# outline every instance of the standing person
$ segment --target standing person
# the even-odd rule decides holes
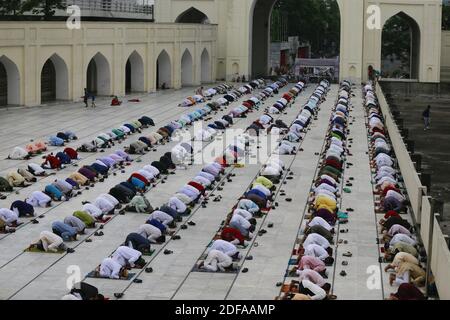
[[[197,95],[203,96],[203,91],[204,87],[203,86],[199,88],[198,88],[196,92],[196,96]]]
[[[86,87],[85,89],[84,87],[84,92],[83,101],[85,105],[85,108],[88,108],[88,100],[89,94]]]
[[[431,107],[429,104],[426,109],[423,112],[422,117],[423,115],[424,125],[424,130],[428,130],[430,126],[430,123]]]
[[[94,108],[96,107],[95,101],[95,97],[96,98],[94,94],[91,95],[92,101],[92,106],[91,104],[92,108]]]

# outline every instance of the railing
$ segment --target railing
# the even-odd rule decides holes
[[[413,217],[418,225],[421,238],[428,256],[429,263],[439,295],[440,299],[446,300],[450,300],[450,253],[448,240],[448,236],[444,235],[436,218],[438,215],[433,212],[432,199],[427,194],[426,187],[423,186],[420,180],[398,128],[394,121],[387,102],[380,86],[377,85],[376,91],[381,109],[385,118],[385,122],[393,146],[409,197],[411,204]]]
[[[153,19],[154,11],[154,7],[149,0],[142,1],[142,4],[138,4],[136,0],[134,2],[131,0],[113,0],[109,1],[101,0],[65,0],[64,2],[65,6],[76,5],[81,9],[82,13],[91,16],[95,15],[96,13],[100,13],[106,16],[109,14],[118,17],[125,15],[128,17],[135,15],[138,18],[145,16],[146,19]]]

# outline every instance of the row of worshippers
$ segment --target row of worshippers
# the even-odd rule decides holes
[[[162,143],[163,144],[168,141],[181,130],[186,128],[194,123],[192,122],[198,121],[203,119],[210,114],[214,110],[209,106],[207,105],[187,114],[184,114],[177,120],[172,121],[165,126],[160,128],[155,132],[154,132],[149,135],[140,137],[137,141],[130,144],[130,146],[125,150],[131,154],[143,154],[152,149],[153,146],[158,143]]]
[[[283,94],[282,98],[278,100],[270,107],[266,110],[269,114],[278,114],[282,113],[285,109],[295,102],[295,98],[303,89],[306,83],[302,82],[298,82],[296,85],[287,92]]]
[[[97,152],[100,148],[100,153],[105,151],[102,149],[110,148],[115,145],[115,141],[118,141],[120,143],[124,140],[130,135],[136,133],[142,133],[142,130],[151,126],[155,126],[154,120],[146,116],[140,117],[140,119],[126,123],[118,128],[114,128],[108,131],[100,133],[96,138],[89,142],[85,142],[78,148],[78,152],[88,152],[92,153]]]
[[[320,167],[308,200],[309,204],[309,219],[303,230],[303,237],[299,246],[295,251],[296,265],[290,272],[291,276],[295,275],[299,278],[292,281],[281,298],[292,300],[316,300],[335,299],[335,295],[330,295],[331,284],[324,280],[328,277],[326,267],[332,266],[334,262],[332,246],[334,242],[334,226],[338,219],[338,206],[340,194],[339,193],[345,159],[347,153],[346,140],[349,111],[349,99],[351,92],[351,84],[345,81],[340,86],[339,96],[331,117],[325,146],[320,161]]]
[[[44,163],[40,166],[34,163],[29,163],[26,168],[22,167],[8,172],[5,178],[0,177],[0,191],[7,192],[12,192],[14,188],[24,188],[29,186],[33,183],[37,181],[37,177],[44,177],[49,175],[44,169],[55,169],[64,168],[64,166],[71,163],[75,160],[79,160],[78,153],[73,148],[68,147],[54,155],[52,153],[46,157]]]
[[[38,141],[27,144],[25,148],[19,147],[15,147],[12,151],[8,156],[7,159],[16,160],[27,160],[33,157],[47,151],[47,145],[54,146],[63,146],[70,141],[79,139],[78,138],[75,133],[71,131],[67,131],[63,132],[59,132],[54,136],[50,136],[48,142]]]
[[[33,218],[33,223],[36,223],[34,210],[29,208],[37,207],[44,208],[51,207],[53,201],[67,201],[81,193],[82,186],[88,188],[98,181],[103,182],[113,168],[123,168],[124,164],[128,163],[132,160],[128,154],[118,149],[116,152],[109,155],[98,158],[93,164],[84,166],[77,171],[73,173],[66,179],[57,179],[52,183],[47,185],[43,191],[34,191],[23,201],[16,201],[11,205],[10,209],[1,209],[3,214],[7,216],[7,221],[4,227],[0,231],[5,232],[14,232],[16,227],[22,223],[18,220],[23,217],[28,217]]]
[[[279,183],[285,169],[284,163],[277,157],[271,157],[262,169],[259,176],[255,179],[250,187],[234,206],[226,218],[210,247],[209,247],[203,260],[198,264],[198,268],[207,270],[213,272],[221,272],[235,270],[238,266],[234,262],[239,261],[242,256],[238,251],[238,247],[245,248],[253,237],[256,229],[257,219],[263,216],[263,212],[267,211],[271,206],[271,202],[273,199],[273,193],[276,188],[275,184]]]
[[[329,83],[323,80],[317,87],[306,103],[303,107],[301,112],[289,127],[283,123],[276,123],[270,127],[270,134],[285,134],[285,136],[279,144],[277,150],[278,154],[282,155],[295,154],[297,151],[295,144],[301,141],[302,135],[311,121],[317,114],[320,104],[324,101],[329,90]]]
[[[38,250],[44,252],[51,252],[66,251],[70,253],[75,251],[65,243],[80,240],[78,236],[86,234],[86,229],[96,228],[98,223],[106,223],[109,219],[107,216],[116,214],[123,210],[119,201],[110,194],[105,193],[97,197],[94,202],[83,202],[83,207],[79,210],[74,212],[71,216],[65,217],[63,221],[54,221],[51,226],[53,231],[44,230],[40,234],[39,239],[31,244],[29,249]],[[20,214],[25,212],[29,215],[33,216],[33,206],[26,202],[21,202],[17,201],[14,205],[14,210]],[[51,200],[42,198],[39,200],[46,201],[48,207]],[[44,206],[45,202],[41,202],[39,205]]]
[[[376,183],[374,192],[379,201],[376,211],[386,214],[380,221],[381,241],[384,245],[385,261],[389,262],[385,269],[386,273],[392,271],[389,275],[390,284],[399,286],[398,293],[390,295],[390,299],[404,299],[405,295],[410,299],[418,300],[425,299],[419,288],[425,285],[426,272],[420,262],[420,248],[412,226],[401,214],[406,214],[406,207],[408,203],[405,196],[400,189],[399,182],[399,173],[394,159],[388,133],[384,123],[384,119],[372,83],[364,85],[365,104],[368,117],[369,144],[371,161],[372,174]],[[430,283],[434,282],[432,278]]]
[[[275,120],[271,114],[266,110],[266,112],[246,128],[247,133],[252,136],[259,136],[262,130],[266,130],[269,134],[273,128],[287,128],[287,125],[280,120]],[[272,86],[268,86],[262,91],[258,94],[251,98],[251,101],[258,102],[255,104],[259,107],[260,103],[268,98],[273,96],[274,91]],[[303,90],[303,85],[297,84],[288,92],[282,95],[287,98],[289,95],[290,102],[293,102],[298,95]],[[283,82],[279,82],[276,86],[279,89],[287,85]],[[283,100],[287,100],[286,99],[282,98]]]
[[[97,152],[97,150],[107,148],[113,146],[115,140],[120,141],[126,138],[126,136],[149,126],[154,126],[153,120],[147,116],[143,116],[138,120],[125,124],[119,128],[115,128],[109,131],[101,133],[92,141],[84,143],[79,147],[77,149],[78,152]],[[21,160],[26,160],[37,154],[40,154],[48,150],[47,145],[43,142],[36,142],[27,146],[25,149],[20,147],[15,147],[8,157],[8,159]],[[49,144],[53,146],[63,146],[65,142],[78,139],[72,132],[69,131],[64,133],[57,133],[59,134],[51,139],[55,142]],[[60,169],[62,163],[59,161],[50,162],[47,160],[55,160],[52,158],[48,159],[44,156],[45,162],[42,164],[50,169]]]
[[[261,102],[265,100],[268,96],[261,94],[256,94],[249,99],[245,101],[239,106],[230,111],[228,114],[224,115],[221,119],[217,119],[207,125],[207,127],[203,129],[199,129],[198,131],[194,133],[194,141],[203,141],[205,142],[213,140],[214,138],[220,130],[225,130],[230,124],[232,125],[234,121],[232,120],[235,118],[245,118],[249,112],[250,112],[254,109],[258,110]]]
[[[225,83],[224,83],[215,87],[204,90],[203,91],[203,87],[202,87],[197,91],[195,96],[190,97],[186,97],[180,105],[179,103],[179,107],[190,107],[195,105],[199,103],[205,102],[205,100],[209,100],[213,97],[218,94],[223,94],[227,92],[229,90],[233,87]]]

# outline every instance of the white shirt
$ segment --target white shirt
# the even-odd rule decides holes
[[[331,246],[330,245],[329,241],[325,238],[319,234],[316,233],[312,233],[308,235],[303,244],[304,247],[306,247],[311,244],[315,244],[319,245],[325,249],[326,249]]]
[[[143,167],[143,169],[151,173],[155,177],[159,175],[160,173],[160,172],[156,167],[149,165],[147,165]]]
[[[308,246],[304,246],[305,251],[305,255],[311,256],[321,259],[319,260],[323,260],[329,256],[328,252],[322,247],[320,245],[314,244],[309,244]]]
[[[42,192],[40,191],[34,191],[29,198],[27,198],[26,202],[34,207],[45,207],[51,200],[51,198]]]
[[[231,257],[231,256],[235,255],[237,251],[237,247],[233,244],[230,242],[223,240],[219,239],[214,241],[210,248],[210,250],[217,250]]]
[[[91,215],[92,217],[96,218],[102,215],[103,212],[99,208],[94,205],[90,203],[88,203],[84,205],[82,209],[84,211]]]
[[[124,267],[128,264],[132,267],[134,267],[134,262],[135,262],[142,256],[141,252],[126,246],[121,246],[113,253],[112,258],[113,259],[123,267]]]
[[[243,228],[248,230],[250,228],[251,224],[248,220],[242,217],[241,215],[237,214],[233,214],[232,219],[231,217],[230,223],[235,223],[239,225]]]
[[[103,277],[107,277],[113,279],[118,279],[120,278],[119,274],[122,267],[117,261],[111,258],[105,258],[102,262],[100,266],[100,276]]]
[[[42,242],[43,247],[45,251],[51,250],[52,251],[56,251],[59,246],[63,243],[63,239],[59,236],[55,234],[52,232],[46,231],[42,231],[40,234],[40,239]]]
[[[149,238],[154,236],[156,237],[160,237],[162,234],[161,230],[158,228],[152,225],[148,224],[143,224],[138,228],[137,233],[146,238]]]
[[[16,212],[10,210],[5,208],[1,208],[0,211],[0,219],[2,219],[8,225],[17,221],[18,221],[18,216]]]
[[[115,208],[115,205],[113,204],[108,200],[101,196],[97,198],[94,203],[96,207],[100,209],[102,212],[103,213],[107,213],[111,211]]]
[[[233,215],[239,215],[245,219],[248,220],[252,218],[253,216],[249,211],[242,209],[236,209],[233,211]]]
[[[186,211],[187,207],[182,201],[175,197],[172,197],[169,199],[168,206],[177,211],[177,213],[182,213]]]
[[[390,242],[390,246],[394,246],[397,243],[402,242],[412,246],[415,246],[417,242],[412,238],[405,234],[399,233],[395,235],[394,235],[391,240]]]
[[[386,194],[386,198],[388,197],[392,197],[396,199],[401,202],[405,201],[405,197],[401,194],[397,192],[394,190],[389,190]]]
[[[304,288],[309,289],[315,295],[311,296],[311,300],[323,300],[326,298],[326,294],[325,290],[310,281],[305,279],[306,280],[302,280],[302,284]]]
[[[320,226],[324,228],[329,231],[331,231],[333,228],[328,222],[321,217],[314,217],[308,224],[309,227]]]
[[[38,175],[43,173],[44,172],[46,171],[43,168],[37,164],[33,163],[29,163],[28,166],[30,168],[33,170],[34,174]]]

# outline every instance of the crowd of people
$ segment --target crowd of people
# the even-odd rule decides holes
[[[391,286],[398,286],[397,292],[390,295],[389,299],[396,300],[422,300],[426,298],[421,290],[425,287],[426,272],[421,263],[423,253],[415,235],[415,230],[406,217],[409,202],[401,189],[402,179],[396,161],[385,125],[383,116],[372,84],[368,83],[364,87],[365,106],[368,118],[368,126],[371,167],[374,183],[374,194],[376,198],[376,212],[385,215],[379,221],[379,228],[382,247],[381,249],[384,254],[384,261],[388,263],[384,271],[389,273],[389,282]],[[430,283],[434,282],[431,276]]]
[[[295,265],[289,272],[288,276],[297,278],[283,286],[281,299],[296,300],[314,300],[337,299],[334,295],[330,294],[331,284],[325,280],[328,278],[327,267],[334,265],[333,248],[336,222],[345,223],[347,219],[347,215],[339,210],[339,202],[342,180],[343,168],[348,151],[346,147],[348,118],[350,110],[351,84],[344,80],[340,86],[339,94],[331,117],[325,144],[322,153],[316,178],[310,193],[306,217],[308,220],[302,232],[303,236],[294,252],[295,258],[290,262]],[[315,100],[321,103],[326,96],[329,88],[325,83],[315,92]]]

